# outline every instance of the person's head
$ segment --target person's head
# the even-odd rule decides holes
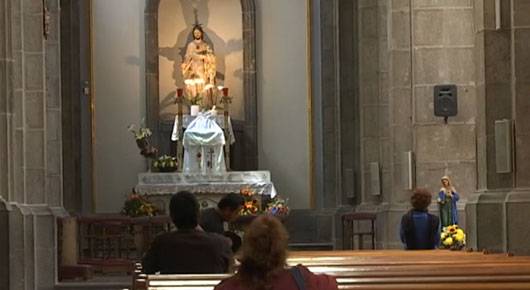
[[[441,179],[441,180],[443,187],[447,188],[451,186],[451,182],[450,180],[447,176],[443,176]]]
[[[224,221],[231,222],[235,220],[238,216],[238,212],[244,207],[245,200],[240,194],[232,193],[223,197],[219,202],[217,206],[219,212],[221,216]]]
[[[250,224],[245,233],[245,239],[242,247],[239,272],[243,281],[249,289],[261,289],[266,288],[258,286],[265,286],[271,282],[274,277],[284,268],[286,262],[288,235],[286,230],[279,220],[275,217],[270,215],[261,215]]]
[[[170,206],[169,206],[171,218],[176,227],[180,230],[194,229],[198,223],[200,206],[196,198],[192,193],[186,191],[182,191],[172,196],[170,202]]]
[[[193,34],[193,38],[196,40],[202,40],[203,38],[204,32],[201,26],[199,25],[195,25],[193,28],[192,32]]]
[[[418,188],[413,190],[410,200],[412,206],[415,211],[427,211],[427,209],[431,202],[432,196],[430,192],[427,189],[423,188]]]

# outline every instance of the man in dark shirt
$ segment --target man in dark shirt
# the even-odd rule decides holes
[[[226,273],[233,260],[232,252],[228,241],[221,235],[205,232],[198,227],[199,211],[199,205],[194,195],[188,192],[179,192],[171,198],[170,205],[170,215],[177,229],[176,231],[165,233],[155,238],[149,249],[144,256],[142,263],[144,273],[151,274],[158,272],[162,274],[192,274],[215,273]]]
[[[208,232],[212,232],[222,234],[224,233],[224,222],[233,222],[238,216],[239,211],[243,208],[245,200],[242,196],[238,194],[233,193],[225,196],[221,199],[216,207],[206,209],[201,211],[200,220],[199,224],[204,231]]]
[[[224,222],[230,223],[237,219],[239,212],[243,207],[245,201],[243,197],[239,194],[232,193],[225,196],[221,199],[216,207],[206,209],[201,211],[200,220],[199,224],[204,231],[214,233],[223,234],[229,238],[234,252],[241,246],[241,239],[234,233],[224,231]]]

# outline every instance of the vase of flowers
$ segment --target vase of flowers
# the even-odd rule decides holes
[[[131,217],[149,216],[149,217],[153,216],[157,214],[158,210],[148,199],[147,195],[141,195],[137,193],[133,193],[127,196],[123,207],[121,213],[124,215]]]
[[[441,236],[441,248],[453,250],[461,250],[465,247],[466,241],[466,236],[463,230],[457,225],[453,225],[442,228]]]
[[[140,154],[145,157],[149,158],[153,158],[158,154],[158,149],[151,145],[148,138],[153,134],[149,128],[140,127],[137,130],[135,125],[133,124],[128,126],[128,131],[132,132],[135,138],[136,143],[138,148],[141,150]]]
[[[283,199],[284,198],[277,197],[267,204],[267,211],[269,214],[276,215],[282,217],[286,217],[289,215],[290,209],[287,205],[288,201]]]
[[[240,212],[239,213],[240,216],[254,215],[258,214],[260,210],[259,211],[260,207],[258,199],[255,198],[253,193],[251,190],[247,189],[242,189],[241,191],[240,189],[240,194],[244,197],[245,201],[244,205]]]
[[[190,115],[193,116],[197,116],[199,111],[200,111],[200,104],[202,100],[202,96],[198,94],[197,94],[193,97],[188,97],[186,101],[190,107]]]
[[[158,169],[161,172],[173,172],[177,170],[177,158],[172,156],[166,155],[164,155],[157,158],[153,161],[153,167]]]

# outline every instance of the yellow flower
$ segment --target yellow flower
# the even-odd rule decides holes
[[[449,246],[453,244],[453,239],[450,237],[449,237],[443,241],[443,244],[447,246]]]
[[[447,234],[445,233],[441,233],[441,238],[442,240],[446,238],[447,236]]]
[[[459,229],[457,229],[456,232],[457,236],[458,234],[463,235],[464,235],[464,234],[463,230]]]
[[[458,234],[454,235],[455,240],[458,242],[462,242],[464,239],[464,234],[456,233]]]

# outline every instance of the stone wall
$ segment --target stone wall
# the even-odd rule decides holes
[[[378,247],[389,248],[401,247],[397,233],[398,224],[402,214],[410,208],[409,201],[410,191],[402,183],[402,154],[407,151],[414,152],[416,163],[416,187],[427,187],[435,195],[440,187],[440,177],[447,174],[451,177],[461,197],[459,208],[461,212],[461,224],[465,226],[464,206],[467,199],[476,189],[476,165],[475,114],[476,100],[475,91],[473,10],[472,1],[360,1],[358,40],[360,59],[359,65],[361,133],[361,163],[363,200],[358,209],[378,212]],[[434,116],[433,93],[434,84],[455,83],[458,88],[458,115],[445,124],[443,119]],[[381,170],[380,177],[381,196],[371,195],[369,164],[378,161]],[[431,211],[437,212],[437,207],[433,205]]]

